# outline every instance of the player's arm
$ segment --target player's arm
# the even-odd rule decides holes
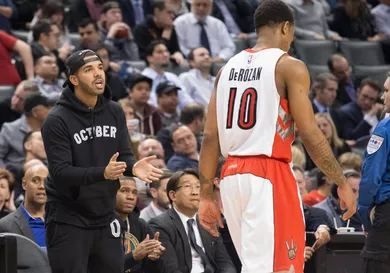
[[[281,72],[287,88],[289,107],[296,124],[301,139],[311,158],[316,165],[322,172],[339,186],[346,183],[342,170],[335,158],[328,142],[324,135],[317,125],[310,100],[308,94],[310,87],[310,79],[308,71],[304,63],[291,57],[284,57],[278,64],[277,70],[280,74]]]
[[[214,198],[213,185],[214,187],[213,181],[215,177],[216,171],[218,164],[218,160],[220,153],[220,149],[218,131],[217,127],[216,106],[216,91],[222,69],[221,69],[218,74],[216,78],[213,92],[208,106],[207,115],[204,132],[200,155],[199,164],[199,170],[201,187],[201,191],[200,196],[203,198]]]

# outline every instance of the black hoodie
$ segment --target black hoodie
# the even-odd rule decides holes
[[[49,172],[45,185],[47,194],[46,215],[46,222],[55,221],[83,227],[99,227],[106,226],[115,214],[116,194],[120,186],[119,181],[105,180],[104,171],[110,159],[115,153],[120,152],[117,161],[123,161],[128,164],[124,175],[132,176],[132,168],[136,161],[130,147],[129,137],[124,113],[120,105],[112,101],[110,88],[106,86],[104,94],[99,96],[95,108],[91,109],[77,98],[74,93],[73,87],[65,88],[55,108],[49,113],[42,127],[42,135],[48,160]]]

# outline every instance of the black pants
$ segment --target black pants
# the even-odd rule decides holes
[[[85,229],[71,225],[61,223],[53,222],[48,223],[46,227],[46,239],[48,256],[53,273],[85,273],[89,272],[98,273],[124,273],[124,253],[122,241],[122,230],[118,220],[114,220],[107,227],[91,229]]]
[[[375,211],[375,218],[373,222],[373,227],[369,232],[366,240],[364,248],[362,252],[362,256],[364,259],[364,273],[381,273],[390,272],[390,201],[377,205]]]

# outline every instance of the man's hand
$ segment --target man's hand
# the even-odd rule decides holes
[[[324,226],[320,226],[316,229],[318,230],[315,232],[316,241],[314,249],[316,250],[320,248],[320,247],[324,245],[328,242],[330,241],[330,234],[328,230]]]
[[[160,170],[151,165],[150,161],[156,159],[156,156],[150,156],[142,159],[135,163],[133,167],[133,175],[134,175],[143,181],[150,183],[157,180],[162,176],[163,172],[163,171]]]
[[[338,35],[334,35],[330,37],[331,39],[335,41],[339,41],[343,40],[343,38],[337,34]]]
[[[384,107],[384,105],[380,103],[375,103],[370,110],[369,109],[368,115],[372,116],[376,116],[378,113],[382,112],[382,111]]]
[[[138,261],[143,259],[150,254],[156,249],[160,247],[161,245],[162,244],[158,241],[153,239],[149,239],[149,234],[147,234],[146,238],[136,247],[132,253],[134,258],[134,260]]]
[[[245,40],[247,40],[249,36],[247,33],[239,33],[237,36],[237,38]]]
[[[200,223],[205,230],[209,232],[212,236],[218,237],[219,235],[217,228],[217,222],[219,226],[219,227],[223,228],[224,227],[222,221],[221,212],[216,201],[212,198],[201,198],[198,212]]]
[[[114,38],[119,30],[123,29],[127,31],[128,33],[128,38],[131,39],[132,39],[132,35],[130,27],[126,24],[122,22],[116,22],[118,23],[114,23],[110,28],[107,34],[107,38]]]
[[[312,256],[315,251],[312,247],[306,246],[305,249],[305,262],[309,260],[309,258],[310,260]]]
[[[58,54],[59,58],[63,60],[64,62],[72,53],[72,46],[70,44],[66,43],[62,45],[62,47],[58,49]]]
[[[149,259],[155,261],[153,260],[158,260],[161,256],[165,249],[161,244],[159,247],[153,250],[151,254],[148,255],[148,257]],[[159,232],[156,232],[154,236],[154,240],[159,241]]]
[[[313,36],[315,40],[325,40],[326,39],[323,35],[315,33]]]
[[[116,161],[119,155],[119,154],[117,151],[111,158],[108,164],[105,169],[104,174],[105,179],[110,180],[116,180],[120,178],[125,170],[127,166],[125,162],[118,162]]]
[[[181,64],[186,62],[185,58],[184,57],[181,52],[176,51],[178,52],[176,52],[169,57],[174,60],[177,64]]]
[[[348,208],[348,209],[344,214],[342,218],[345,220],[350,219],[356,212],[356,206],[357,208],[356,201],[356,197],[353,193],[351,187],[345,180],[344,183],[339,184],[338,189],[338,195],[340,199],[340,206],[341,210],[344,210]]]

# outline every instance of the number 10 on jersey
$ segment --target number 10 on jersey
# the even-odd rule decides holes
[[[233,119],[237,118],[237,126],[244,130],[248,130],[254,127],[256,123],[257,101],[257,93],[256,89],[251,87],[246,89],[241,96],[240,101],[238,114],[238,118],[234,117],[234,111],[236,103],[237,91],[237,87],[230,88],[227,115],[226,129],[231,129],[233,126]]]

